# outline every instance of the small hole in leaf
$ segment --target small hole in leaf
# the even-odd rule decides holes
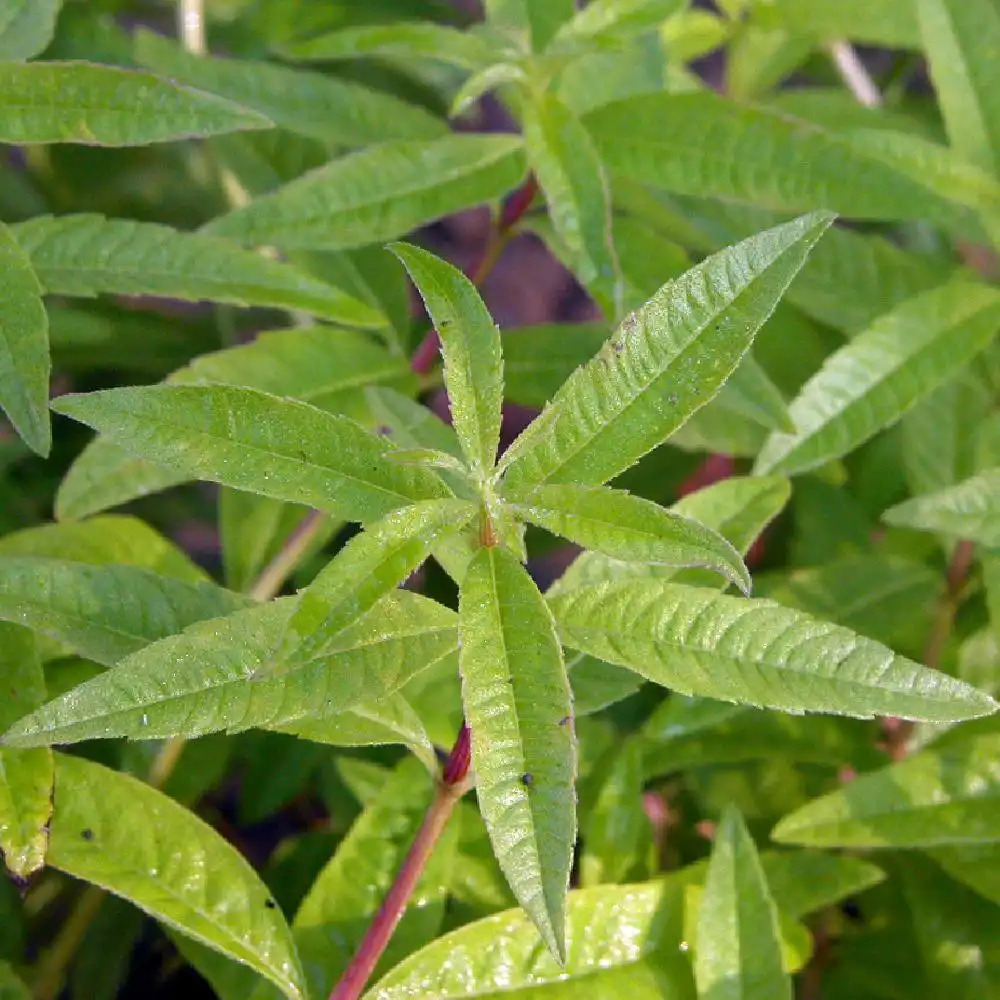
[[[521,777],[521,782],[527,787],[532,787],[534,783],[534,776],[529,772],[525,772]]]
[[[82,839],[88,842],[94,840],[94,833],[90,828],[86,828],[81,831],[81,835]]]
[[[276,902],[272,899],[268,898],[265,902],[265,907],[268,909],[275,909],[277,906]]]

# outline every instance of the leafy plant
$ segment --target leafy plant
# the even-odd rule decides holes
[[[674,0],[488,0],[476,21],[446,3],[177,2],[177,42],[155,4],[0,0],[0,177],[0,404],[12,430],[0,437],[0,850],[11,878],[0,886],[0,997],[107,996],[194,969],[222,1000],[517,996],[820,998],[981,997],[1000,991],[998,747],[1000,478],[997,241],[1000,236],[1000,111],[994,82],[1000,11],[993,0],[894,0],[881,4],[728,0],[711,13]],[[589,319],[500,332],[487,305],[490,273],[539,241],[586,295]],[[464,271],[444,259],[438,221],[485,202],[492,208],[479,261]],[[712,93],[691,66],[719,49],[727,93]],[[848,40],[884,47],[888,71],[875,80]],[[218,525],[206,552],[191,542],[211,515]],[[911,84],[926,64],[937,101]]]

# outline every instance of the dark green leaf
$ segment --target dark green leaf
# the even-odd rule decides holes
[[[175,85],[147,73],[87,63],[21,63],[0,63],[0,141],[17,144],[72,142],[106,146],[126,146],[168,141],[241,130],[272,127],[268,118],[223,99]]]
[[[10,228],[0,223],[0,273],[5,291],[0,316],[0,405],[26,443],[39,454],[46,456],[51,446],[51,433],[47,409],[50,367],[48,333],[48,320],[42,297],[42,287],[29,259],[13,237]]]

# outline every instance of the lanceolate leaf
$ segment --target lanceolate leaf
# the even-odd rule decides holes
[[[4,866],[19,878],[25,878],[43,866],[48,842],[48,822],[50,817],[53,776],[52,751],[46,748],[26,749],[0,748],[0,875]],[[22,715],[43,703],[46,695],[44,676],[37,652],[34,635],[25,628],[0,621],[0,729],[6,729]]]
[[[895,308],[827,360],[822,369],[805,385],[789,409],[797,431],[793,434],[776,433],[770,438],[758,458],[755,470],[761,473],[776,472],[791,475],[804,472],[846,454],[885,427],[892,424],[925,395],[933,391],[989,344],[1000,327],[1000,295],[989,286],[957,281],[921,295]]]
[[[396,243],[392,249],[405,265],[424,300],[441,342],[444,361],[444,376],[450,403],[453,423],[467,461],[478,478],[483,479],[490,474],[495,464],[499,441],[504,385],[500,333],[473,283],[453,266],[416,247]]]
[[[592,0],[574,18],[563,26],[558,35],[559,40],[623,38],[659,27],[662,23],[682,9],[684,0]]]
[[[880,644],[768,601],[746,600],[667,582],[644,579],[575,589],[550,600],[564,642],[572,647],[633,670],[646,678],[679,692],[795,712],[820,711],[863,717],[884,714],[938,721],[959,720],[992,713],[996,707],[991,698],[963,683],[909,661]]]
[[[4,0],[0,5],[0,59],[29,59],[37,55],[47,47],[54,33],[56,20],[63,0]]]
[[[700,1000],[792,1000],[791,983],[783,968],[777,908],[771,895],[759,857],[742,818],[735,809],[729,808],[717,830],[700,905],[694,970]]]
[[[883,520],[892,525],[942,533],[968,539],[990,547],[1000,546],[1000,469],[989,469],[958,484],[935,493],[915,497],[889,509],[883,516]]]
[[[89,215],[44,216],[10,227],[15,238],[31,261],[47,293],[85,297],[103,293],[134,295],[154,295],[191,301],[206,300],[244,305],[271,306],[301,310],[350,325],[377,326],[384,320],[377,311],[336,288],[300,272],[289,265],[265,258],[222,239],[176,231],[165,226]]]
[[[306,997],[304,979],[288,926],[266,888],[246,860],[210,826],[173,800],[138,780],[82,759],[60,754],[56,756],[56,791],[48,862],[52,866],[124,897],[170,926],[252,968],[276,984],[285,996],[294,999]]]
[[[18,623],[66,644],[85,657],[109,666],[156,640],[179,632],[192,623],[228,614],[245,606],[246,599],[210,583],[190,583],[129,566],[95,566],[55,559],[24,557],[0,557],[0,619]]]
[[[446,124],[423,109],[382,92],[351,82],[320,73],[298,70],[266,62],[203,57],[190,54],[161,36],[141,30],[134,37],[135,54],[140,63],[165,76],[230,100],[263,114],[277,125],[313,138],[351,146],[359,146],[388,139],[422,139],[435,138],[446,133]]]
[[[544,194],[557,235],[567,251],[571,267],[581,283],[591,289],[605,312],[613,322],[622,312],[623,284],[611,237],[610,197],[601,162],[590,136],[572,112],[555,95],[544,93],[526,101],[523,125],[526,155]]]
[[[305,503],[349,520],[367,521],[416,500],[448,496],[447,487],[430,471],[387,461],[389,445],[351,420],[296,401],[281,399],[255,390],[220,385],[125,388],[59,398],[53,407],[103,432],[108,439],[159,464],[184,472],[188,478],[204,479],[284,500]]]
[[[420,566],[443,537],[462,528],[478,513],[476,506],[466,501],[435,500],[415,504],[393,512],[352,538],[299,598],[298,606],[291,618],[282,641],[281,657],[300,664],[322,654],[343,630],[368,612],[382,597],[395,588]]]
[[[404,57],[445,62],[473,72],[496,61],[497,53],[488,41],[474,33],[461,31],[438,24],[415,21],[402,21],[393,24],[360,26],[317,35],[308,39],[283,45],[283,50],[295,59],[321,61],[353,60],[379,56]]]
[[[210,224],[210,233],[237,238],[244,243],[274,245],[284,249],[341,249],[395,238],[439,217],[499,197],[517,185],[525,172],[520,140],[511,136],[487,135],[455,135],[427,142],[405,141],[383,143],[332,162]]]
[[[293,601],[272,602],[197,626],[145,649],[118,664],[115,669],[90,680],[21,721],[4,739],[11,745],[41,745],[115,736],[143,739],[278,726],[315,716],[324,717],[394,692],[416,674],[453,653],[456,647],[454,613],[423,597],[403,591],[388,595],[363,619],[343,632],[322,657],[285,670],[277,670],[272,655],[295,605]]]
[[[318,875],[294,918],[293,931],[308,982],[315,997],[326,997],[347,967],[381,901],[382,896],[396,874],[426,812],[433,793],[433,784],[415,761],[404,761],[386,780],[382,789],[353,825],[332,859]],[[381,968],[388,968],[411,952],[434,939],[442,924],[458,833],[457,816],[447,825],[415,890],[413,900],[395,930]]]
[[[542,486],[532,493],[530,502],[516,509],[523,518],[586,548],[626,562],[673,566],[698,566],[712,569],[740,587],[747,594],[750,589],[750,576],[737,552],[724,538],[695,521],[665,509],[648,500],[606,487],[561,486]]]
[[[113,564],[137,567],[193,584],[208,581],[208,575],[177,547],[144,522],[129,516],[110,515],[85,521],[42,525],[13,532],[0,538],[0,557],[25,556],[59,559],[99,566]]]
[[[0,405],[28,446],[41,455],[47,455],[51,445],[51,434],[47,408],[50,368],[47,315],[42,298],[42,287],[26,255],[14,239],[9,228],[0,222],[0,277],[5,292],[0,308]]]
[[[542,52],[560,28],[574,15],[574,0],[485,0],[485,10],[488,24],[502,31],[508,31],[517,36],[523,36],[527,47],[537,52]]]
[[[526,498],[534,487],[549,483],[599,484],[618,474],[660,443],[715,394],[749,348],[752,339],[832,219],[823,213],[804,217],[720,252],[665,287],[643,307],[626,319],[621,328],[589,364],[572,375],[539,418],[506,453],[502,464],[507,467],[504,490],[513,498]]]
[[[565,901],[576,834],[575,799],[575,750],[570,689],[552,617],[528,573],[511,552],[501,548],[487,548],[476,554],[461,585],[459,607],[460,663],[466,719],[472,736],[472,756],[480,807],[495,853],[516,897],[538,929],[550,952],[559,959],[565,958]]]
[[[997,808],[1000,786],[995,772],[1000,736],[983,730],[963,738],[960,729],[940,745],[933,745],[901,762],[863,776],[827,796],[814,800],[780,821],[771,836],[781,842],[814,846],[891,847],[907,848],[995,842],[1000,839],[1000,812]]]
[[[918,0],[916,5],[923,48],[928,57],[931,75],[945,121],[951,145],[960,155],[995,175],[1000,171],[1000,76],[994,55],[1000,45],[1000,9],[990,0]]]
[[[682,194],[723,198],[786,211],[800,211],[818,206],[855,218],[890,219],[930,219],[949,228],[968,226],[974,218],[973,209],[995,208],[1000,202],[1000,187],[992,179],[934,144],[901,133],[870,130],[832,133],[774,110],[745,107],[708,92],[689,94],[659,94],[625,99],[599,109],[584,118],[607,168],[629,178]]]
[[[272,123],[265,117],[218,97],[175,85],[149,74],[89,63],[8,63],[0,63],[0,141],[13,144],[71,142],[108,146],[132,146],[248,129],[270,128]]]
[[[770,0],[764,4],[755,4],[753,10],[755,22],[768,27],[781,27],[798,34],[806,34],[823,41],[834,41],[846,38],[871,44],[895,47],[916,48],[920,47],[920,37],[911,0],[882,0],[874,5],[865,0]]]
[[[106,509],[183,483],[190,478],[186,473],[164,468],[131,454],[109,440],[99,437],[86,446],[67,471],[56,495],[55,512],[59,520],[87,517]]]

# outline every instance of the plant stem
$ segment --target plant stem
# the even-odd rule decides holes
[[[68,967],[81,944],[104,899],[105,892],[97,886],[88,885],[78,897],[70,914],[50,947],[39,962],[38,973],[34,983],[33,994],[36,1000],[56,1000],[62,989]]]
[[[845,41],[831,43],[828,50],[836,68],[842,79],[859,103],[868,108],[882,107],[883,97],[878,87],[868,72],[853,46]]]
[[[193,54],[202,55],[207,54],[204,8],[204,0],[179,0],[179,26],[181,38],[185,49]]]
[[[250,596],[256,600],[263,602],[275,597],[288,577],[295,569],[306,551],[326,522],[325,514],[316,510],[311,510],[300,522],[285,541],[281,549],[264,569],[250,590]]]
[[[464,724],[443,769],[434,798],[412,845],[391,887],[350,964],[330,995],[329,1000],[357,1000],[361,995],[402,916],[419,879],[457,803],[468,789],[471,753],[469,729]]]

